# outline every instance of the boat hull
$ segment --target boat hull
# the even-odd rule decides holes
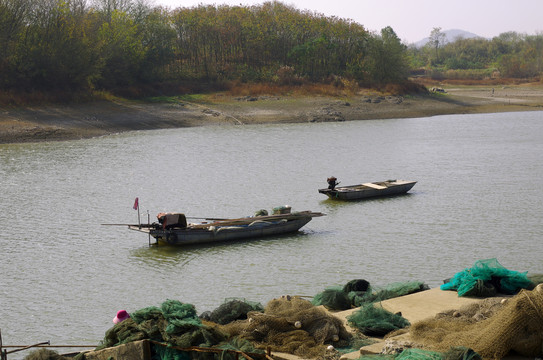
[[[319,189],[318,192],[326,195],[331,199],[346,200],[358,200],[379,197],[384,197],[398,195],[407,193],[416,183],[416,181],[393,180],[395,181],[387,181],[355,185],[340,187],[333,189]]]
[[[295,219],[282,219],[271,221],[256,220],[246,225],[226,226],[212,226],[193,228],[189,227],[185,228],[161,229],[149,229],[133,227],[132,229],[148,233],[151,237],[155,238],[158,245],[163,244],[179,246],[183,246],[214,243],[245,239],[254,239],[296,232],[313,218],[309,216],[301,216]]]

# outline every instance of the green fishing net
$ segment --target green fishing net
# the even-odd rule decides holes
[[[454,346],[447,351],[443,353],[443,359],[446,360],[482,360],[481,355],[476,352],[472,349],[467,347],[459,346]]]
[[[263,358],[265,353],[264,351],[256,349],[251,343],[245,340],[237,338],[231,338],[230,340],[220,343],[212,348],[219,350],[216,352],[193,352],[181,351],[167,344],[152,344],[153,353],[152,360],[224,360],[239,360],[239,351],[249,354],[254,360],[258,355],[258,359]]]
[[[366,280],[358,279],[350,281],[342,287],[338,286],[329,287],[322,292],[313,297],[312,304],[317,306],[322,305],[331,310],[347,310],[356,307],[360,307],[366,304],[377,302],[422,291],[429,289],[428,285],[418,281],[400,282],[392,283],[384,287],[373,287]]]
[[[472,350],[468,348],[462,347],[455,347],[445,352],[440,352],[427,350],[423,349],[413,348],[406,349],[399,354],[394,357],[395,360],[482,360],[481,356]]]
[[[396,356],[395,355],[395,360],[442,360],[443,358],[442,354],[438,352],[429,351],[420,349],[410,348],[411,349],[406,349]]]
[[[316,306],[322,305],[331,310],[346,310],[352,308],[352,301],[348,293],[344,292],[343,287],[337,286],[335,287],[329,287],[320,293],[314,296],[312,300],[312,304]]]
[[[193,353],[187,354],[172,347],[185,348],[194,346],[220,348],[224,346],[230,349],[236,345],[243,344],[246,351],[255,353],[260,352],[245,342],[233,342],[229,336],[210,324],[206,324],[199,318],[193,305],[182,303],[176,300],[167,300],[158,307],[148,307],[132,312],[130,318],[114,326],[108,330],[102,343],[96,350],[120,345],[139,340],[147,339],[162,343],[167,346],[152,344],[153,359],[167,359],[186,360],[187,356],[193,359],[197,358],[201,360],[209,358],[213,359],[216,354],[210,353]],[[227,355],[222,355],[223,360]]]
[[[153,343],[152,348],[152,360],[190,360],[191,358],[190,353],[181,351],[171,348],[171,347],[155,345]]]
[[[380,306],[372,303],[370,303],[365,305],[347,317],[348,323],[353,327],[359,330],[364,334],[368,336],[379,336],[381,337],[393,331],[407,327],[410,325],[409,321],[400,315],[389,312]]]
[[[248,301],[244,299],[231,299],[226,301],[217,308],[212,311],[205,312],[200,315],[200,318],[222,325],[238,320],[243,320],[247,319],[247,314],[252,311],[256,311],[260,312],[264,311],[264,307],[260,303]]]
[[[423,291],[429,290],[429,286],[423,282],[417,281],[409,281],[405,282],[397,282],[388,284],[383,287],[374,287],[372,293],[365,297],[363,302],[356,306],[361,306],[367,302],[378,302]]]
[[[529,289],[533,287],[533,284],[527,276],[526,272],[520,272],[507,269],[500,264],[496,258],[476,261],[473,267],[464,270],[455,274],[454,277],[440,287],[443,290],[456,290],[459,296],[464,296],[487,297],[494,296],[498,293],[509,295],[513,295],[519,292],[520,289]]]

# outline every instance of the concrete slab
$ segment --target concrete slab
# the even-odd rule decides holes
[[[402,316],[412,323],[432,317],[441,312],[449,310],[457,309],[463,306],[482,301],[484,299],[476,298],[459,297],[455,291],[444,291],[438,288],[428,290],[383,301],[380,303],[384,309],[394,313],[401,312]],[[343,320],[347,327],[347,317],[359,309],[357,308],[338,312],[334,312],[333,315]]]
[[[483,301],[485,299],[479,298],[459,297],[456,291],[444,291],[439,288],[432,289],[420,292],[383,301],[380,304],[384,309],[393,313],[399,313],[412,324],[425,319],[432,318],[439,313],[451,310],[455,310],[467,305]],[[362,348],[358,351],[353,353],[343,355],[341,359],[345,360],[358,358],[361,354],[377,354],[381,352],[385,345],[385,341],[375,337],[376,343]],[[347,329],[353,330],[349,325],[346,318],[359,309],[357,308],[333,313],[333,315],[341,319],[344,323]],[[403,334],[391,339],[393,340],[408,340],[409,334]]]

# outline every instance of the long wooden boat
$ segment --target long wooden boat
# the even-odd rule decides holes
[[[162,213],[157,216],[159,221],[151,224],[128,225],[129,229],[145,233],[156,239],[156,243],[149,242],[150,245],[166,244],[179,246],[203,244],[243,239],[255,239],[270,236],[296,232],[315,217],[325,216],[323,213],[310,211],[292,212],[288,208],[271,215],[262,215],[233,219],[206,219],[211,222],[187,223],[185,214],[175,213]]]
[[[376,197],[397,195],[407,193],[416,183],[416,181],[396,180],[387,180],[378,182],[366,183],[355,185],[336,187],[333,189],[325,188],[327,189],[318,189],[318,192],[327,195],[330,199],[349,200],[356,200]]]

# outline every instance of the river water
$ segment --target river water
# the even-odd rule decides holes
[[[24,345],[50,340],[53,345],[99,344],[118,309],[132,311],[173,299],[196,305],[198,313],[218,307],[225,299],[235,297],[263,303],[283,294],[313,296],[329,286],[340,285],[360,277],[379,287],[395,282],[417,280],[434,287],[480,259],[496,258],[507,269],[543,274],[543,160],[543,112],[437,116],[424,118],[276,125],[203,127],[126,133],[86,140],[44,143],[0,145],[1,212],[0,259],[0,328],[4,345]],[[189,217],[241,217],[288,203],[295,210],[323,211],[327,216],[313,219],[299,234],[262,240],[183,249],[163,247],[149,249],[147,236],[120,226],[107,226],[103,223],[138,223],[138,212],[132,209],[135,197],[139,197],[142,222],[162,211],[184,212]],[[407,196],[348,203],[328,200],[316,190],[326,186],[326,178],[334,175],[345,185],[391,179],[419,181]]]

